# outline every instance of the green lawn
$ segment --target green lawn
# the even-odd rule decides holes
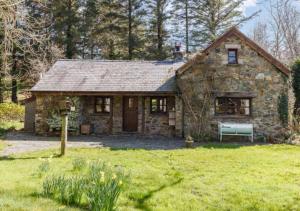
[[[193,149],[172,150],[168,151],[160,150],[128,150],[98,149],[73,149],[68,151],[68,155],[63,158],[53,158],[51,164],[51,175],[61,171],[71,173],[72,160],[77,157],[85,157],[89,159],[100,159],[114,165],[124,167],[131,175],[131,182],[121,196],[118,203],[119,210],[258,210],[300,210],[300,147],[285,145],[247,146],[243,147],[238,145],[208,145]],[[75,208],[65,206],[56,201],[38,196],[41,191],[41,183],[43,179],[36,176],[36,170],[41,162],[40,157],[47,157],[59,150],[52,150],[0,159],[0,210],[77,210]]]

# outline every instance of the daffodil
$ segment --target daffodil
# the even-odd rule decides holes
[[[102,183],[104,183],[105,179],[104,176],[101,176],[100,181]]]
[[[119,183],[120,187],[123,183],[122,180],[120,180]]]
[[[112,178],[113,180],[117,178],[117,175],[115,174],[113,174]]]

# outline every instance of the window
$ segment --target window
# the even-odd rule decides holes
[[[237,49],[229,49],[228,52],[228,64],[238,64],[238,62]]]
[[[224,97],[220,98],[216,98],[215,105],[215,114],[218,115],[229,115],[246,116],[250,116],[251,114],[251,99],[249,98],[227,98]]]
[[[163,97],[152,97],[150,103],[151,113],[166,113],[167,111],[167,98]]]
[[[133,108],[134,102],[134,98],[128,98],[128,106],[129,108]]]
[[[111,105],[111,98],[109,97],[96,97],[95,102],[95,112],[98,113],[110,113]]]

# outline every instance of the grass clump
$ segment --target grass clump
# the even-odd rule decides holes
[[[87,163],[85,159],[83,158],[79,158],[81,157],[73,159],[72,163],[73,169],[73,171],[78,171],[82,170],[86,167]]]
[[[50,176],[45,179],[43,183],[43,195],[47,197],[57,199],[64,204],[69,205],[80,207],[84,207],[88,208],[92,210],[106,210],[108,211],[116,209],[116,204],[123,186],[124,181],[126,178],[122,171],[115,171],[111,168],[110,168],[105,164],[99,161],[90,164],[86,172],[82,172],[78,175],[65,176],[67,175]],[[82,164],[84,162],[78,162]],[[74,170],[74,164],[73,167]]]
[[[37,173],[39,177],[41,177],[47,173],[50,169],[50,164],[52,157],[51,157],[47,159],[44,159],[40,158],[41,162],[42,161],[38,167]]]

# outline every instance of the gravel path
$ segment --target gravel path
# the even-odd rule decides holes
[[[184,141],[181,139],[176,139],[161,137],[146,137],[135,135],[122,135],[118,136],[82,136],[70,137],[67,146],[70,147],[93,147],[91,148],[100,147],[123,148],[157,149],[178,149],[184,147]],[[8,146],[7,145],[1,153],[0,151],[0,156],[7,156],[13,154],[36,151],[41,150],[60,147],[60,142],[59,137],[50,137],[36,136],[32,134],[28,133],[20,132],[15,132],[11,133],[8,133],[5,140]]]

